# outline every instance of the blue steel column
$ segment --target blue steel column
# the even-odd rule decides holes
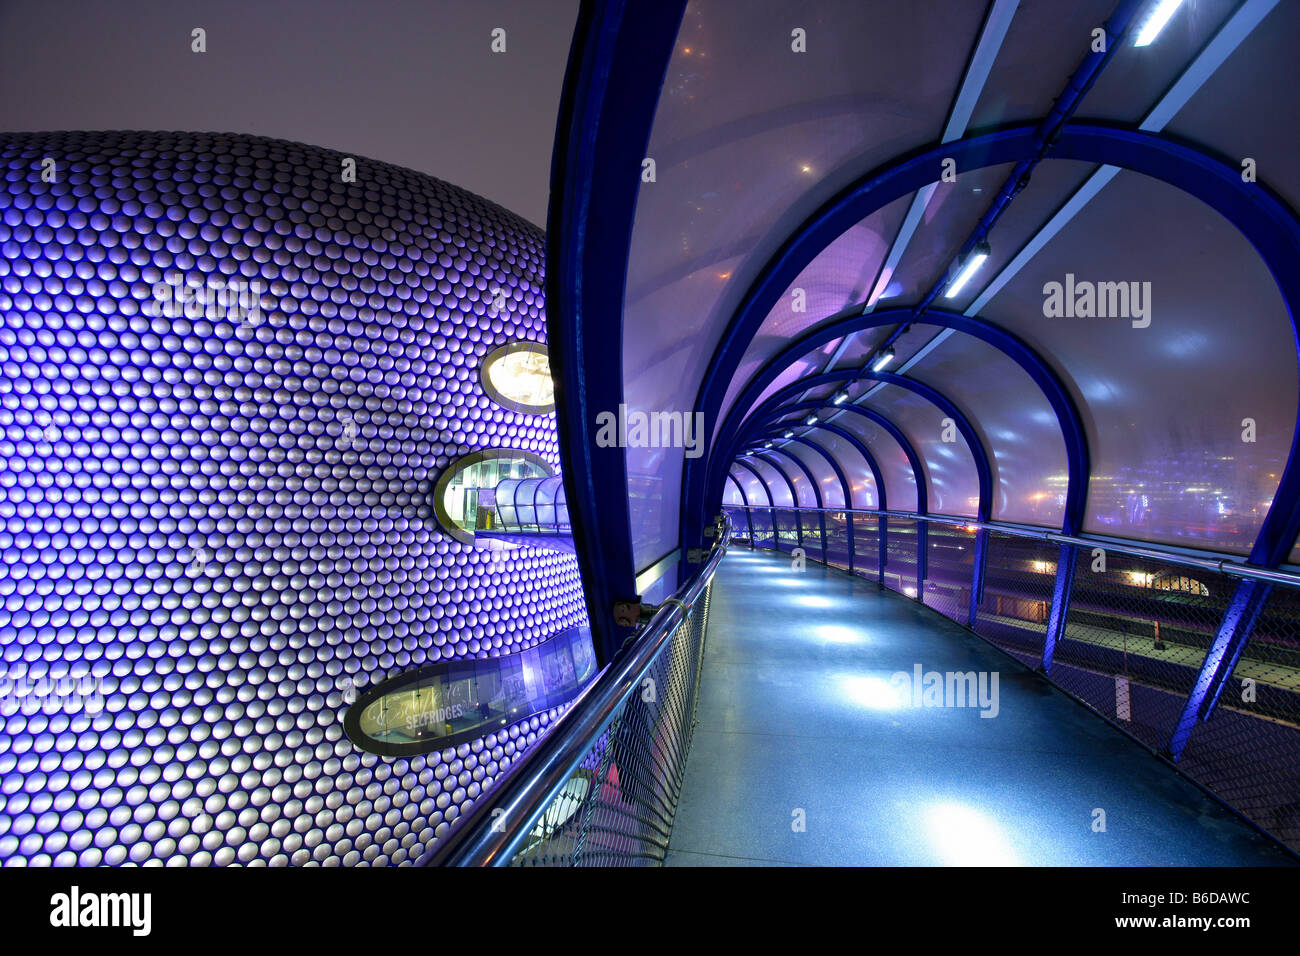
[[[1239,583],[1209,650],[1169,743],[1167,756],[1178,761],[1197,722],[1209,719],[1220,695],[1242,652],[1264,607],[1271,588],[1261,581],[1246,579]]]
[[[825,407],[832,407],[840,411],[866,418],[881,427],[898,443],[908,461],[913,474],[917,499],[916,511],[921,515],[928,515],[927,479],[919,457],[908,439],[895,424],[873,409],[850,403],[837,406],[827,406],[827,402],[812,401],[800,402],[780,408],[757,420],[756,425],[765,423],[768,416],[778,417],[785,414],[819,409]],[[847,513],[849,541],[855,541],[855,533],[852,526],[853,516]],[[853,570],[855,555],[851,549],[849,568]],[[883,563],[878,581],[883,582]],[[920,524],[928,530],[927,525]],[[882,522],[888,520],[881,517]]]
[[[771,489],[767,485],[765,480],[759,472],[746,462],[736,459],[734,464],[750,472],[760,484],[768,498],[771,515],[773,534],[773,549],[779,551],[777,536],[777,530],[775,514],[775,504]]]
[[[746,521],[749,531],[750,548],[753,549],[755,545],[752,521],[751,512],[747,497],[739,481],[736,480],[734,476],[729,476],[736,487],[741,498],[745,513]]]
[[[630,629],[620,624],[617,606],[638,603],[624,449],[599,447],[593,428],[598,413],[617,409],[624,399],[621,366],[625,281],[642,164],[665,75],[685,8],[685,0],[617,0],[581,5],[562,92],[552,164],[547,229],[546,311],[550,361],[555,384],[558,439],[574,541],[598,662],[603,666],[619,652]]]
[[[773,454],[779,453],[790,459],[803,472],[811,487],[818,512],[819,524],[823,554],[826,552],[825,510],[821,492],[815,477],[805,463],[796,456],[791,454],[783,449],[773,448]]]
[[[1072,593],[1077,560],[1075,547],[1063,544],[1059,549],[1052,603],[1042,656],[1042,669],[1046,674],[1050,672],[1056,646],[1064,631],[1069,608],[1069,598]]]
[[[978,606],[982,602],[987,552],[987,529],[980,527],[975,534],[975,547],[973,561],[972,580],[968,611],[967,625],[972,628],[976,626],[978,615]]]
[[[754,457],[766,463],[776,471],[785,482],[792,499],[792,508],[796,521],[796,546],[802,548],[803,535],[802,530],[802,523],[799,511],[799,498],[794,484],[787,473],[776,463],[761,453],[755,452]]]

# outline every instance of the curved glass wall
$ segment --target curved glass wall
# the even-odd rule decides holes
[[[562,480],[559,476],[544,478],[509,479],[498,484],[491,494],[496,517],[495,528],[502,531],[545,533],[571,530],[569,513]],[[486,505],[486,489],[480,493],[480,509]]]

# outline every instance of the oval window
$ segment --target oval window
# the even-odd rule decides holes
[[[475,544],[475,531],[494,529],[495,519],[495,492],[498,485],[516,479],[542,478],[554,475],[551,467],[536,454],[516,449],[492,449],[467,455],[452,463],[439,477],[434,494],[434,506],[437,519],[445,531],[464,543]]]
[[[350,740],[360,749],[385,756],[409,756],[457,745],[568,702],[596,675],[596,661],[589,628],[569,628],[533,648],[496,658],[439,662],[384,681],[360,696],[344,715],[344,730]]]
[[[485,358],[481,367],[481,378],[484,389],[495,402],[510,410],[527,414],[545,414],[555,409],[554,387],[550,372],[548,351],[542,344],[531,341],[521,341],[507,344],[490,352]]]

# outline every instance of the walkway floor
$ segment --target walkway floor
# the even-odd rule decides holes
[[[724,559],[715,582],[694,740],[666,863],[672,865],[1287,865],[1292,859],[1132,741],[996,649],[914,601],[811,561],[798,573],[787,556],[737,547]],[[984,672],[990,697],[997,672],[997,716],[981,717],[981,707],[917,707],[894,673],[914,674],[918,664],[923,672]]]

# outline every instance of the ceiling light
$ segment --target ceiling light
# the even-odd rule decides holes
[[[840,405],[847,401],[849,396],[847,390],[842,390],[836,393],[832,399],[833,404]]]
[[[893,347],[885,347],[872,362],[872,371],[879,372],[883,370],[890,365],[894,358],[896,353]]]
[[[794,437],[794,432],[791,430],[786,430],[782,436],[786,439],[790,439]]]
[[[949,287],[945,295],[946,299],[956,297],[974,274],[983,264],[992,252],[988,243],[982,241],[974,247],[964,262],[958,274]]]
[[[809,426],[816,425],[818,421],[818,418],[816,414],[811,414],[804,420],[804,424]]]
[[[1150,13],[1138,32],[1134,42],[1135,47],[1144,47],[1153,42],[1182,3],[1182,0],[1154,0]]]

